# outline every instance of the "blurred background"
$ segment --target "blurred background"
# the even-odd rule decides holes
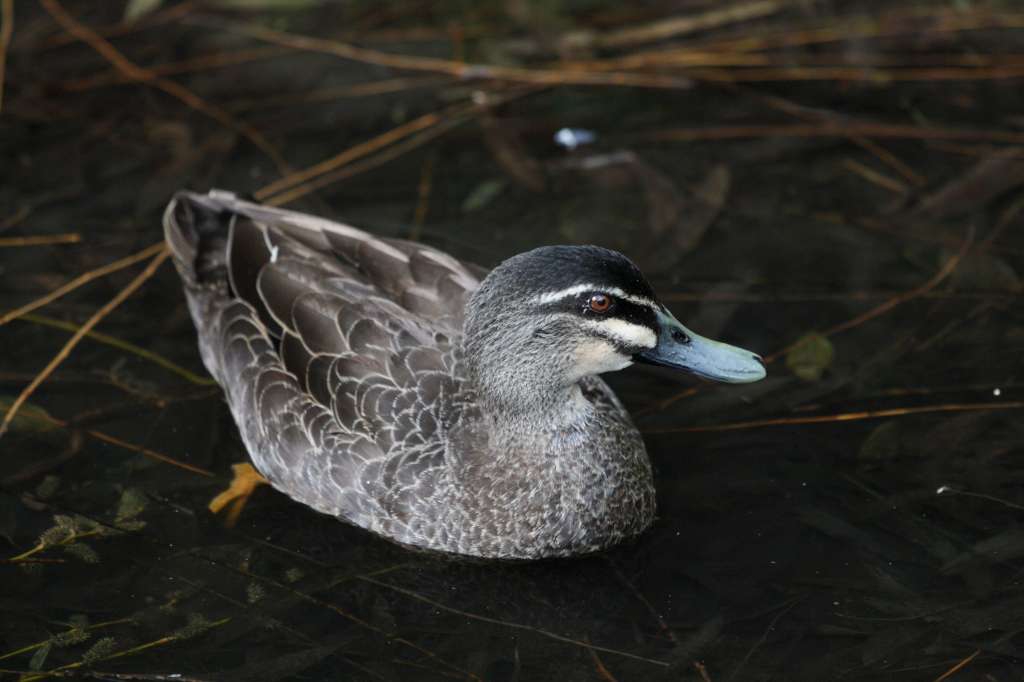
[[[320,0],[0,0],[0,409],[0,678],[132,680],[691,680],[699,682],[790,680],[1024,680],[1024,233],[1024,6],[1006,1],[677,0],[628,3],[582,0],[331,2]],[[770,376],[759,384],[723,387],[638,367],[608,377],[642,429],[657,473],[660,514],[655,528],[630,545],[580,560],[518,564],[468,562],[409,552],[261,488],[231,526],[205,508],[246,455],[219,391],[203,371],[178,278],[162,256],[161,212],[175,189],[213,187],[352,223],[375,233],[423,241],[486,267],[541,243],[595,243],[624,251],[644,269],[664,301],[691,329],[765,354]]]

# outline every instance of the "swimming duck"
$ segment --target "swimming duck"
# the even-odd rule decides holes
[[[600,550],[644,531],[656,517],[652,469],[641,438],[622,404],[598,375],[640,362],[664,365],[723,382],[751,382],[766,376],[762,358],[751,352],[704,338],[684,327],[657,298],[638,268],[621,253],[594,246],[546,246],[509,258],[489,273],[421,243],[377,237],[345,224],[250,202],[216,189],[205,195],[182,191],[169,203],[164,216],[165,235],[183,283],[205,366],[222,387],[252,462],[271,485],[295,500],[407,546],[476,557],[518,559],[571,556]]]

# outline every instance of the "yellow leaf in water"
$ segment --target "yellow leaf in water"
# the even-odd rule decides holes
[[[834,348],[831,342],[825,337],[815,332],[803,336],[786,355],[786,365],[795,375],[807,381],[817,381],[831,364],[834,357]]]

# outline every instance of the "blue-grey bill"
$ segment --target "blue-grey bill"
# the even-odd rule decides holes
[[[659,328],[658,341],[655,348],[635,355],[637,361],[684,370],[710,380],[728,383],[748,383],[763,379],[766,375],[766,369],[762,358],[753,352],[703,337],[689,330],[669,314],[658,313]]]

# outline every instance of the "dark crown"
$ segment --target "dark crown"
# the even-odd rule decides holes
[[[539,293],[558,291],[583,283],[592,283],[600,287],[616,287],[629,294],[655,300],[655,295],[652,288],[635,264],[619,252],[596,246],[545,246],[514,256],[503,263],[496,271],[503,279],[515,279],[517,288]]]

